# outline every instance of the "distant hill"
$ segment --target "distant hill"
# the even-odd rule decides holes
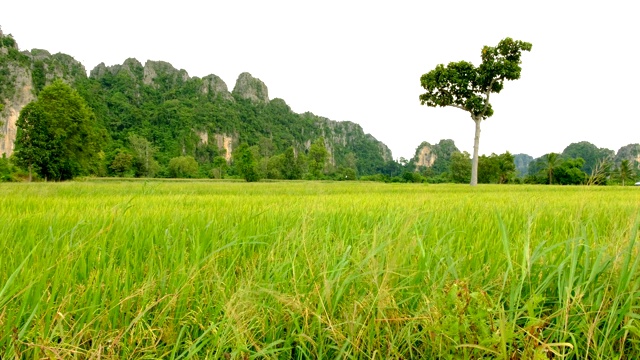
[[[618,166],[622,160],[629,160],[630,164],[634,164],[635,169],[640,170],[640,144],[637,143],[633,144],[629,144],[620,148],[617,153],[615,157],[615,161]]]
[[[525,154],[515,154],[514,157],[514,161],[516,168],[517,177],[523,178],[524,177],[528,174],[528,168],[530,163],[534,160],[532,156]]]
[[[615,156],[615,151],[604,148],[599,148],[595,145],[586,141],[576,143],[572,143],[564,149],[561,155],[566,158],[581,158],[586,160],[582,169],[586,174],[591,174],[601,161],[613,161]]]

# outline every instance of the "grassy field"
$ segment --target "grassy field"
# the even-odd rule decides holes
[[[640,358],[640,276],[639,261],[640,189],[631,187],[478,186],[300,182],[253,183],[215,182],[83,182],[77,183],[0,184],[0,359],[63,358],[200,358],[241,359],[252,358],[457,359]]]

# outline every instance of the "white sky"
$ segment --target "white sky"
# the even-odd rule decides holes
[[[479,64],[483,45],[495,46],[503,37],[532,42],[532,52],[523,54],[522,79],[506,83],[503,93],[491,95],[495,115],[483,123],[479,153],[527,153],[535,157],[551,152],[560,152],[570,143],[585,140],[616,151],[626,144],[640,142],[640,92],[639,37],[640,33],[639,6],[633,1],[431,1],[283,1],[279,0],[211,1],[182,0],[178,2],[129,0],[123,1],[20,0],[5,1],[1,7],[0,24],[5,34],[12,33],[22,50],[37,48],[69,54],[84,64],[88,71],[101,62],[111,65],[120,64],[128,57],[134,57],[143,63],[148,59],[166,61],[198,78],[212,73],[222,77],[231,91],[239,74],[246,71],[266,83],[270,98],[283,98],[298,114],[307,111],[336,120],[352,120],[390,147],[395,157],[412,157],[416,147],[423,141],[434,143],[450,137],[461,150],[472,151],[474,126],[467,112],[453,108],[432,108],[420,105],[418,97],[422,90],[419,78],[438,64],[464,60]]]

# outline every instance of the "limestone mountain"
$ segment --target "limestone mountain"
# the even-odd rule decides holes
[[[221,78],[212,74],[202,78],[190,77],[186,71],[176,69],[164,62],[148,61],[143,66],[133,58],[120,65],[108,67],[101,64],[92,71],[85,94],[87,99],[101,99],[93,107],[117,144],[124,144],[129,133],[139,134],[150,140],[159,150],[158,159],[162,165],[174,156],[192,155],[201,163],[210,163],[218,154],[229,160],[234,149],[242,142],[264,147],[264,155],[269,156],[283,152],[291,145],[298,151],[306,152],[317,137],[324,137],[332,166],[344,167],[349,152],[355,156],[357,169],[361,174],[374,173],[393,157],[388,147],[363,131],[359,125],[346,121],[335,121],[309,113],[295,114],[283,99],[268,99],[268,86],[248,73],[241,73],[231,94]]]
[[[437,175],[445,172],[449,170],[452,154],[459,151],[453,140],[448,139],[444,139],[433,145],[427,142],[422,142],[417,148],[414,157],[410,160],[415,166],[416,171],[426,171]]]
[[[534,160],[533,157],[527,154],[515,154],[514,157],[514,162],[516,169],[516,175],[521,178],[525,177],[528,173],[529,164]]]
[[[634,168],[640,170],[640,144],[634,143],[636,144],[629,144],[620,148],[617,153],[615,157],[615,162],[618,166],[623,160],[628,160],[630,164],[634,165]]]
[[[266,103],[269,102],[268,91],[267,86],[263,82],[258,79],[253,77],[250,73],[245,72],[240,74],[236,82],[235,86],[232,93],[242,98],[257,102],[262,102]]]
[[[61,79],[68,84],[74,84],[86,78],[86,71],[84,66],[70,56],[60,53],[52,55],[46,50],[36,49],[20,52],[17,43],[11,35],[4,35],[0,29],[0,154],[12,155],[16,133],[16,124],[21,110],[25,105],[34,100],[41,89],[56,79]]]
[[[93,110],[101,126],[106,129],[110,138],[104,153],[105,169],[119,152],[127,150],[131,145],[129,139],[133,135],[147,139],[156,151],[155,157],[161,166],[166,166],[171,158],[187,155],[192,156],[205,168],[220,156],[230,160],[234,149],[242,142],[258,146],[264,158],[281,154],[292,145],[297,153],[305,153],[317,138],[324,137],[332,168],[353,166],[361,175],[377,173],[393,157],[387,146],[368,134],[357,124],[347,121],[335,121],[309,113],[297,114],[281,99],[269,99],[267,86],[249,73],[241,73],[231,93],[222,78],[212,74],[201,78],[189,76],[186,70],[174,68],[171,64],[161,61],[148,61],[143,64],[132,57],[121,64],[109,66],[102,63],[92,69],[87,77],[85,68],[70,56],[62,54],[50,54],[44,50],[20,51],[13,37],[0,35],[0,121],[3,125],[1,130],[0,153],[11,155],[16,134],[15,123],[22,107],[35,99],[42,88],[58,78],[73,86],[85,99]]]

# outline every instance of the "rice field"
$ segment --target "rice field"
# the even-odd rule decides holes
[[[639,264],[640,188],[628,187],[491,186],[387,184],[350,182],[268,182],[106,182],[0,184],[0,359],[71,359],[326,359],[585,359],[640,359],[640,273]]]

